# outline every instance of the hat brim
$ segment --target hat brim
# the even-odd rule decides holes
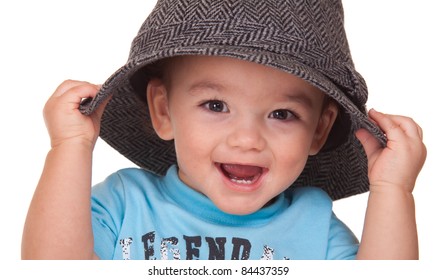
[[[141,54],[130,60],[106,81],[97,95],[92,101],[81,107],[81,111],[85,114],[91,114],[107,97],[112,96],[102,118],[100,137],[127,158],[142,168],[158,174],[163,175],[170,166],[176,163],[173,141],[164,141],[157,136],[151,124],[147,106],[140,98],[130,82],[133,75],[140,69],[161,59],[184,55],[225,56],[257,63],[276,68],[301,78],[323,91],[339,104],[346,117],[350,122],[351,129],[347,130],[340,128],[334,133],[345,133],[340,137],[341,143],[333,148],[322,150],[316,155],[309,158],[303,172],[294,184],[296,186],[314,186],[323,188],[330,196],[334,200],[368,191],[367,160],[363,147],[354,135],[355,129],[363,127],[370,131],[385,146],[386,139],[382,131],[368,119],[367,113],[362,108],[358,108],[336,84],[317,70],[302,63],[298,59],[288,55],[274,53],[248,48],[229,46],[193,46],[185,47],[164,49],[154,52]]]

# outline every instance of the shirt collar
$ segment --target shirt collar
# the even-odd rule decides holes
[[[276,216],[284,211],[289,205],[289,201],[283,193],[276,197],[273,203],[253,213],[246,215],[239,215],[229,214],[222,211],[217,207],[213,203],[209,198],[186,185],[180,179],[178,175],[178,170],[177,166],[171,166],[163,180],[163,190],[174,203],[178,204],[181,208],[202,219],[213,223],[230,226],[253,226],[253,227],[265,225]]]

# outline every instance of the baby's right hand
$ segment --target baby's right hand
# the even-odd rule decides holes
[[[44,117],[51,141],[51,147],[54,148],[67,143],[73,144],[86,145],[93,149],[99,134],[100,128],[100,120],[107,102],[103,104],[92,114],[88,116],[82,114],[79,110],[80,103],[85,98],[93,98],[97,93],[100,87],[86,82],[67,80],[61,84],[47,102],[44,108]]]

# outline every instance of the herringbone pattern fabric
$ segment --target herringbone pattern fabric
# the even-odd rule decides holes
[[[224,0],[160,0],[140,29],[137,36],[133,41],[128,62],[106,81],[97,97],[88,106],[83,106],[82,111],[89,115],[110,94],[114,95],[106,110],[102,120],[101,137],[121,153],[140,166],[157,173],[164,174],[169,165],[176,163],[173,144],[159,139],[154,133],[150,123],[146,104],[139,100],[130,79],[141,68],[163,58],[184,55],[209,55],[233,57],[277,68],[302,78],[319,88],[336,100],[341,106],[342,112],[333,129],[325,149],[317,155],[310,158],[305,170],[295,184],[317,186],[326,190],[334,200],[355,194],[368,191],[367,161],[362,148],[352,133],[358,128],[364,127],[370,130],[385,144],[384,134],[367,119],[365,104],[367,100],[367,89],[364,80],[354,68],[344,29],[342,6],[340,0]],[[147,81],[147,75],[142,78]]]

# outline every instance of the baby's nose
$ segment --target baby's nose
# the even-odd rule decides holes
[[[234,124],[230,130],[227,140],[228,145],[233,148],[237,148],[246,151],[252,150],[255,151],[259,151],[265,148],[266,142],[263,131],[262,126],[255,118],[249,119],[250,118],[245,118],[234,123]]]

